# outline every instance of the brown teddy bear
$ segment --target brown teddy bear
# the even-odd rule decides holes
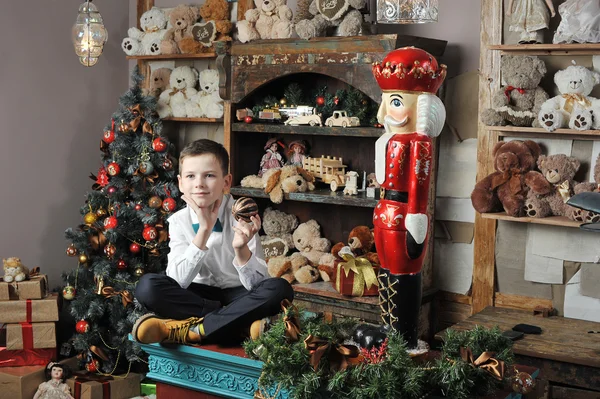
[[[319,273],[317,269],[309,264],[308,258],[297,252],[289,256],[281,256],[270,258],[267,264],[269,275],[272,277],[280,277],[286,279],[291,284],[295,281],[304,284],[315,282],[319,277]]]
[[[573,193],[574,183],[574,177],[580,166],[580,161],[573,157],[569,157],[564,154],[557,154],[548,156],[541,155],[537,162],[538,168],[546,179],[552,186],[552,190],[549,194],[543,195],[538,195],[531,191],[528,194],[525,205],[526,216],[540,218],[550,216],[566,216],[570,217],[573,212],[574,208],[567,205],[566,201]]]
[[[284,193],[304,192],[315,189],[314,183],[315,179],[313,175],[309,172],[300,167],[293,165],[287,165],[280,168],[272,168],[267,170],[262,177],[255,175],[250,175],[243,178],[241,182],[241,187],[263,188],[270,198],[272,202],[278,204],[282,202],[284,197]]]
[[[525,215],[525,201],[530,190],[539,195],[549,194],[552,190],[552,186],[541,173],[534,171],[537,160],[541,153],[539,145],[532,140],[523,141],[516,140],[507,142],[499,142],[494,146],[493,151],[495,172],[489,175],[477,183],[471,195],[472,204],[476,211],[481,213],[505,211],[509,216],[520,217]]]
[[[206,0],[199,10],[199,14],[204,22],[214,21],[216,33],[215,41],[231,41],[229,34],[232,29],[232,24],[230,20],[230,6],[228,0]],[[214,46],[206,46],[196,40],[193,35],[193,26],[191,33],[185,36],[179,43],[179,47],[182,53],[187,54],[193,54],[214,51]]]
[[[149,89],[145,93],[145,95],[152,96],[158,98],[162,92],[171,87],[169,81],[170,83],[171,68],[157,68],[152,72],[150,80],[150,85]]]
[[[186,37],[188,44],[190,40],[194,41],[192,33],[192,26],[198,19],[200,15],[198,7],[183,5],[179,5],[173,9],[169,15],[169,19],[171,28],[166,32],[160,45],[161,54],[177,54],[183,52],[180,46],[180,42]]]
[[[327,273],[329,278],[333,278],[333,274],[335,271],[335,260],[339,261],[343,260],[339,253],[342,248],[348,246],[356,258],[357,256],[364,256],[373,265],[379,265],[379,258],[376,252],[373,252],[375,243],[372,229],[367,226],[356,226],[350,231],[348,238],[348,244],[346,244],[339,242],[332,246],[332,248],[330,252],[332,256],[331,262],[319,264],[319,270],[323,278],[323,273]],[[329,281],[324,278],[322,279],[325,281]]]

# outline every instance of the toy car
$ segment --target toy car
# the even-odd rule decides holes
[[[359,126],[360,122],[359,118],[355,117],[349,117],[344,109],[339,111],[334,111],[332,116],[326,119],[325,125],[329,127],[337,126],[346,127],[352,127]]]
[[[307,124],[311,126],[322,126],[321,114],[315,114],[311,115],[301,115],[290,118],[283,123],[286,125],[293,125],[291,126],[305,125]]]

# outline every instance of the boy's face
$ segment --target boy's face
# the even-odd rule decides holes
[[[224,176],[221,164],[213,154],[204,154],[185,157],[182,162],[182,166],[178,178],[180,191],[188,197],[194,200],[198,207],[203,208],[210,206],[218,199],[222,197],[224,190],[230,188],[232,178],[230,174]]]

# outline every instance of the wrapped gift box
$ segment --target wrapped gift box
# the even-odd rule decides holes
[[[140,395],[140,390],[141,374],[130,373],[124,378],[117,376],[113,377],[81,372],[77,372],[72,378],[66,381],[71,389],[72,396],[76,399],[99,399],[132,398]]]
[[[39,275],[21,282],[14,282],[8,283],[0,279],[0,301],[34,299],[40,299],[45,298],[48,294],[48,281],[46,275]]]
[[[34,349],[12,350],[7,350],[6,347],[0,347],[0,366],[5,367],[36,365],[46,365],[48,362],[57,358],[57,353],[56,348]]]
[[[45,298],[36,300],[30,300],[8,301],[0,302],[0,320],[5,323],[38,322],[45,322],[58,321],[58,308],[57,295],[50,295]]]
[[[33,349],[56,348],[56,338],[55,323],[51,322],[43,322],[41,323],[31,323],[9,324],[6,325],[6,349],[10,350]]]
[[[140,385],[141,385],[140,395],[143,396],[148,396],[152,394],[156,395],[156,382],[151,380],[146,379],[142,381]]]
[[[332,283],[335,289],[342,295],[357,296],[378,296],[378,287],[377,276],[378,270],[377,266],[363,266],[350,267],[347,262],[335,260],[334,265],[334,273]],[[373,280],[373,273],[375,277],[374,282],[368,289],[364,279]],[[366,271],[362,268],[370,267],[371,271],[372,272]],[[359,271],[360,275],[356,274],[355,270]]]

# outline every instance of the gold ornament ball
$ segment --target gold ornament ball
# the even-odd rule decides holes
[[[525,394],[529,393],[535,388],[536,382],[534,378],[529,374],[525,372],[518,372],[512,379],[512,385],[513,391],[518,393]]]
[[[135,276],[140,277],[143,275],[144,275],[144,269],[142,268],[136,268],[134,272]]]
[[[80,254],[79,258],[79,262],[82,264],[83,264],[87,263],[88,259],[89,258],[85,255],[87,254]]]
[[[92,212],[88,212],[84,217],[84,221],[86,225],[90,226],[94,224],[97,220],[97,214],[96,214]]]
[[[63,289],[62,294],[63,298],[67,300],[71,300],[74,299],[76,292],[75,288],[73,286],[69,285]]]
[[[287,104],[287,100],[285,98],[281,98],[279,101],[279,103],[283,106],[285,106]]]
[[[96,212],[97,217],[102,218],[106,217],[107,213],[108,214],[106,210],[102,208],[99,208]]]
[[[129,129],[129,125],[123,121],[122,121],[119,126],[119,131],[123,133],[127,132]]]
[[[76,247],[72,244],[67,248],[66,253],[68,256],[73,257],[77,255],[77,251]]]
[[[161,207],[162,205],[162,200],[160,197],[156,196],[152,196],[149,200],[149,202],[148,203],[151,208],[157,209]]]

